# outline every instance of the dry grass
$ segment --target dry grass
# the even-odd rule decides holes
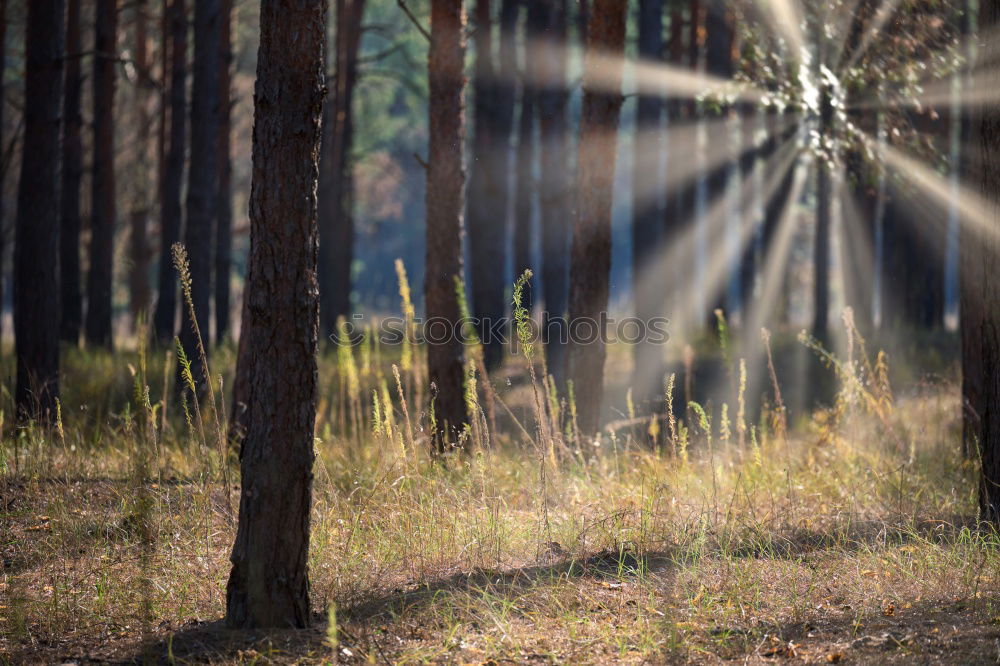
[[[228,633],[220,626],[234,525],[216,461],[177,417],[140,457],[130,377],[121,360],[71,356],[63,433],[31,429],[7,433],[1,453],[0,534],[4,568],[0,586],[0,661],[15,663],[89,659],[233,663],[358,661],[486,663],[548,661],[561,663],[758,661],[969,663],[1000,659],[1000,538],[975,522],[975,466],[959,455],[957,389],[947,384],[896,401],[858,368],[858,386],[845,377],[837,404],[783,436],[768,410],[738,445],[737,406],[688,419],[687,459],[673,452],[676,441],[651,450],[644,423],[624,427],[588,455],[565,429],[572,410],[540,409],[551,437],[564,443],[529,442],[504,411],[490,445],[440,463],[424,456],[427,416],[421,412],[419,362],[400,377],[412,425],[409,430],[389,363],[374,352],[324,361],[315,476],[311,572],[316,629],[253,635]],[[538,408],[524,370],[494,384],[499,398],[534,436]],[[162,376],[163,359],[149,358],[149,377]],[[226,368],[232,354],[222,349],[215,364]],[[476,440],[490,430],[484,409]],[[379,403],[381,428],[373,428],[374,401]]]

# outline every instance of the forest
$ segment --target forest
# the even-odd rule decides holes
[[[324,664],[997,663],[1000,659],[1000,68],[1000,0],[0,0],[0,664]]]

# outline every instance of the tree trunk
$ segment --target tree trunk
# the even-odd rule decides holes
[[[977,324],[981,319],[981,308],[977,302],[975,291],[978,284],[975,272],[971,270],[975,260],[975,239],[968,224],[959,219],[959,305],[962,372],[962,409],[963,419],[962,448],[964,457],[969,460],[974,457],[982,440],[982,385],[983,379],[978,360],[981,355]],[[955,178],[970,185],[971,163],[979,157],[972,143],[974,139],[974,113],[966,106],[961,109],[959,132],[960,157]],[[963,40],[966,44],[967,61],[962,73],[962,93],[970,90],[974,69],[976,64],[973,56],[977,47],[967,39],[973,34],[976,21],[973,12],[978,3],[966,0],[963,9],[961,26]]]
[[[463,147],[464,139],[463,112],[464,102],[465,12],[461,0],[431,0],[431,42],[428,61],[429,93],[429,152],[426,192],[426,268],[424,288],[427,321],[436,320],[446,323],[447,332],[438,339],[428,340],[428,368],[436,427],[433,438],[434,449],[439,453],[455,442],[467,419],[463,392],[464,360],[464,345],[454,329],[461,316],[456,295],[456,280],[461,280],[463,272]]]
[[[231,559],[233,565],[227,588],[227,625],[238,628],[307,626],[310,620],[308,565],[314,427],[317,392],[317,349],[319,305],[316,271],[318,255],[317,208],[318,154],[325,79],[323,56],[326,12],[325,3],[262,0],[253,133],[253,173],[250,205],[251,245],[247,282],[248,316],[244,321],[250,364],[248,431],[240,453],[242,480],[238,528]]]
[[[675,162],[669,162],[673,175],[669,180],[671,191],[668,196],[667,236],[672,239],[682,238],[686,235],[696,238],[692,232],[697,224],[697,207],[700,172],[688,178],[681,179],[676,175],[682,171]],[[693,98],[677,104],[675,116],[671,120],[671,135],[680,145],[673,146],[672,155],[686,155],[688,161],[697,164],[700,159],[698,142],[702,115],[699,102]],[[673,316],[688,327],[699,307],[690,307],[700,301],[701,296],[691,302],[685,302],[684,293],[688,291],[696,292],[702,287],[693,282],[698,270],[696,252],[689,251],[679,257],[679,265],[672,267],[673,274],[687,287],[673,289],[674,303]],[[704,49],[704,7],[700,0],[689,0],[687,11],[687,48],[683,51],[679,45],[674,53],[674,62],[679,65],[682,57],[686,59],[687,68],[695,72],[699,71]],[[674,334],[683,334],[688,332],[680,329],[678,324]]]
[[[567,80],[568,16],[566,0],[539,0],[544,8],[545,17],[540,50],[539,67],[546,85],[536,92],[540,145],[539,155],[540,161],[539,202],[541,219],[543,328],[546,332],[545,351],[548,369],[561,389],[566,378],[566,342],[558,333],[557,328],[565,328],[568,303],[568,282],[569,234],[571,223],[570,193],[572,186],[568,156],[570,136],[567,116],[568,92]]]
[[[830,166],[824,156],[820,155],[817,170],[817,196],[816,233],[814,245],[814,286],[812,336],[825,345],[828,341],[828,334],[830,299],[830,245],[832,202],[832,190]],[[834,110],[830,86],[824,86],[820,93],[820,136],[824,138],[832,136]]]
[[[60,289],[61,305],[60,338],[75,348],[79,343],[82,320],[82,306],[80,288],[80,231],[81,227],[80,194],[83,166],[81,95],[82,82],[81,71],[81,35],[80,0],[69,0],[67,6],[66,59],[65,64],[62,163],[60,243]]]
[[[639,95],[637,103],[635,128],[632,205],[632,262],[635,315],[642,323],[663,316],[663,298],[664,280],[662,275],[664,244],[662,183],[664,178],[659,167],[663,144],[663,103],[657,95]],[[632,387],[637,398],[644,402],[652,400],[660,393],[662,377],[662,347],[643,338],[633,347],[634,365]],[[662,61],[664,53],[663,30],[664,0],[640,0],[638,10],[638,54],[640,60],[652,63]]]
[[[1000,109],[993,105],[983,107],[979,121],[978,146],[981,152],[981,186],[984,197],[989,202],[990,232],[981,234],[965,233],[970,226],[963,226],[963,258],[961,323],[963,330],[963,340],[978,339],[977,345],[963,345],[963,372],[971,374],[980,395],[965,395],[967,430],[977,432],[982,465],[982,479],[980,489],[980,505],[982,518],[1000,526],[1000,286],[997,282],[1000,275],[1000,242],[995,232],[1000,218],[1000,206],[996,203],[1000,190]],[[1000,0],[985,0],[980,6],[980,34],[989,35],[1000,26]],[[1000,85],[1000,77],[994,71],[990,75],[996,84]],[[968,406],[979,413],[974,416]]]
[[[585,436],[593,435],[598,431],[603,390],[603,368],[606,354],[604,326],[608,301],[611,255],[611,216],[618,122],[623,98],[620,91],[625,33],[626,5],[618,0],[595,0],[591,6],[584,70],[584,94],[581,120],[577,178],[578,208],[574,222],[570,274],[570,340],[568,364],[575,390],[579,427]],[[598,334],[591,340],[586,336],[588,330]],[[613,63],[599,62],[602,57],[610,57]]]
[[[506,312],[505,291],[505,262],[506,212],[509,187],[510,140],[514,102],[513,80],[498,76],[500,65],[495,62],[489,0],[477,0],[475,12],[475,66],[474,89],[475,93],[472,167],[467,204],[472,313],[479,321],[479,334],[483,344],[485,366],[489,369],[499,368],[503,359],[503,339],[491,335],[492,324],[501,320]],[[510,39],[510,35],[500,34],[501,43]],[[515,228],[522,222],[519,215],[515,219]],[[514,272],[519,270],[517,258]]]
[[[58,265],[60,210],[58,194],[64,46],[64,0],[36,0],[28,3],[26,41],[24,147],[18,191],[14,265],[14,314],[17,369],[15,399],[18,419],[39,418],[48,421],[54,420],[59,392],[59,301]]]
[[[135,53],[134,60],[137,73],[137,82],[134,88],[137,131],[135,167],[139,174],[135,190],[135,200],[130,214],[129,275],[130,307],[132,318],[133,331],[137,330],[138,319],[148,313],[150,302],[150,288],[148,272],[149,251],[147,233],[148,216],[152,198],[150,183],[152,170],[147,157],[150,149],[151,121],[148,98],[154,87],[148,54],[146,22],[146,0],[137,0],[134,4],[135,20]]]
[[[227,338],[230,326],[230,312],[232,237],[233,218],[232,197],[231,130],[231,84],[233,0],[221,0],[221,29],[220,42],[218,151],[219,159],[218,182],[218,200],[215,257],[215,301],[216,341],[219,345]]]
[[[538,89],[531,80],[540,55],[537,42],[540,36],[538,26],[541,3],[532,3],[527,10],[524,25],[524,55],[519,78],[521,82],[521,102],[518,126],[515,170],[516,186],[514,202],[513,238],[512,243],[514,276],[516,280],[526,269],[533,269],[533,217],[536,189],[534,176],[536,155],[535,142],[535,118]],[[533,285],[528,284],[521,305],[530,311],[534,303]]]
[[[324,180],[328,180],[321,189],[320,210],[320,282],[322,331],[324,336],[337,334],[337,319],[351,314],[351,266],[353,259],[354,225],[352,205],[351,148],[353,137],[353,98],[357,77],[357,65],[364,8],[364,0],[336,0],[335,72],[333,92],[327,104],[332,106],[325,157],[328,162],[323,171]]]
[[[198,0],[195,4],[194,31],[194,57],[192,65],[190,160],[189,166],[184,241],[188,254],[194,315],[202,332],[202,341],[207,349],[210,342],[210,305],[212,289],[213,226],[217,215],[219,162],[218,141],[219,113],[219,79],[221,56],[221,0]],[[203,390],[204,379],[197,347],[198,342],[189,307],[185,304],[182,309],[181,344],[192,362],[192,372],[199,391]]]
[[[704,176],[705,188],[705,209],[709,210],[729,197],[728,184],[733,165],[730,124],[731,109],[728,105],[722,104],[715,122],[706,127],[706,147],[707,161],[713,165]],[[706,9],[706,70],[709,75],[729,81],[734,74],[733,51],[735,36],[733,12],[722,4],[712,3]],[[706,289],[710,289],[705,295],[710,308],[706,314],[709,331],[716,327],[716,310],[727,310],[727,287],[730,283],[731,272],[739,267],[727,264],[723,265],[723,277],[717,280],[707,273],[712,252],[727,251],[733,240],[726,235],[716,238],[707,238],[708,247],[707,256],[700,256],[698,261],[706,261],[707,265],[700,269]],[[714,221],[706,216],[697,223],[704,225],[705,233],[712,234]],[[728,232],[728,224],[724,222],[718,228]],[[722,205],[721,210],[727,210],[721,215],[728,216],[728,208]],[[710,110],[705,115],[714,115]]]
[[[170,7],[170,111],[169,145],[167,150],[160,215],[161,236],[160,259],[158,278],[158,299],[154,317],[154,329],[157,340],[164,345],[170,345],[176,332],[177,290],[177,276],[171,256],[172,246],[180,240],[182,216],[182,191],[186,143],[187,99],[186,87],[188,22],[185,0],[172,0]]]
[[[95,0],[95,41],[93,61],[93,111],[94,135],[92,177],[90,263],[87,281],[87,308],[85,324],[86,341],[90,345],[112,349],[112,308],[113,244],[116,219],[116,203],[114,161],[114,114],[115,78],[117,63],[117,0]]]

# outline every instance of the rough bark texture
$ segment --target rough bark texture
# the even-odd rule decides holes
[[[500,69],[494,50],[489,0],[476,0],[474,41],[475,39],[474,116],[473,161],[467,202],[472,314],[480,320],[479,334],[483,344],[485,365],[489,370],[498,367],[503,361],[503,340],[490,334],[490,324],[503,318],[506,311],[505,292],[505,251],[506,214],[509,186],[510,141],[514,104],[514,80],[498,76]],[[500,34],[500,41],[509,40],[512,36]],[[522,222],[517,216],[514,224]],[[515,263],[515,273],[520,269]]]
[[[619,91],[603,92],[620,88],[622,73],[621,57],[624,47],[626,5],[618,0],[595,0],[591,6],[584,70],[584,89],[577,177],[578,209],[574,221],[570,273],[570,330],[577,333],[569,346],[569,374],[574,384],[579,426],[584,435],[593,435],[598,430],[603,389],[603,369],[606,353],[603,326],[608,300],[611,254],[611,215],[618,121],[623,97]],[[592,341],[584,338],[587,328],[598,333]],[[599,54],[611,57],[600,61],[594,56]]]
[[[537,92],[537,109],[539,121],[540,158],[539,205],[541,218],[543,330],[551,331],[554,325],[564,324],[568,305],[568,282],[569,232],[571,225],[570,195],[572,187],[568,157],[569,129],[567,118],[568,89],[567,82],[568,13],[566,0],[538,0],[544,9],[545,17],[538,65],[547,84]],[[565,382],[565,342],[558,336],[549,336],[544,344],[548,369],[561,389]]]
[[[990,203],[989,233],[963,233],[962,313],[963,341],[973,336],[979,340],[977,345],[963,345],[963,372],[976,376],[973,383],[978,384],[979,395],[966,395],[966,403],[978,412],[978,419],[966,425],[969,430],[977,432],[982,465],[980,504],[983,518],[1000,526],[1000,284],[1000,242],[996,233],[1000,216],[1000,206],[996,203],[1000,190],[1000,110],[995,105],[984,107],[979,123],[978,146],[981,152],[981,191]],[[980,6],[980,34],[989,35],[1000,26],[1000,0],[986,0]],[[994,83],[1000,86],[1000,76],[992,72]],[[975,418],[967,407],[966,419]]]
[[[213,229],[217,213],[219,162],[218,128],[219,124],[219,80],[221,56],[221,0],[197,0],[194,5],[194,55],[192,65],[190,158],[188,178],[184,240],[190,262],[191,288],[194,311],[206,348],[210,342],[210,307],[212,288]],[[192,372],[200,390],[204,380],[189,308],[184,304],[182,311],[181,343],[192,362]]]
[[[222,343],[228,336],[230,325],[230,308],[233,211],[232,204],[231,123],[231,85],[233,0],[221,0],[220,29],[219,96],[218,152],[219,158],[217,219],[215,253],[215,333],[217,343]]]
[[[467,420],[463,392],[464,346],[458,335],[451,334],[460,318],[455,279],[462,279],[463,207],[464,181],[463,147],[464,137],[463,116],[464,98],[465,14],[462,2],[454,0],[431,0],[431,40],[428,63],[429,93],[429,152],[426,192],[426,266],[424,290],[427,321],[440,320],[451,330],[446,338],[428,343],[428,367],[436,425],[433,445],[439,453],[456,440]]]
[[[632,251],[633,294],[636,318],[645,322],[663,315],[664,276],[660,275],[663,264],[664,241],[662,184],[663,176],[659,168],[663,137],[663,102],[657,95],[639,95],[637,102],[635,130],[632,205]],[[638,10],[638,54],[641,61],[660,62],[664,54],[663,30],[664,0],[640,0]],[[636,396],[643,401],[653,399],[661,392],[662,358],[662,347],[642,339],[634,348],[634,372],[632,386]]]
[[[59,392],[59,318],[58,249],[60,210],[58,197],[64,39],[64,0],[39,0],[28,3],[26,41],[24,145],[31,147],[23,153],[17,203],[16,238],[14,257],[14,315],[17,367],[15,399],[19,418],[53,419]]]
[[[82,306],[80,288],[80,230],[81,226],[80,193],[83,165],[81,94],[82,82],[80,62],[81,42],[80,0],[69,0],[67,4],[66,58],[65,65],[62,159],[60,245],[60,291],[61,303],[60,338],[74,347],[78,344],[82,322]]]
[[[169,142],[166,158],[160,214],[161,242],[158,275],[158,299],[154,317],[154,330],[156,338],[162,344],[169,346],[176,332],[177,292],[177,275],[172,262],[171,247],[180,240],[182,216],[182,206],[181,202],[185,155],[187,108],[186,76],[187,68],[187,12],[184,0],[172,0],[170,7],[170,105],[170,121]]]
[[[323,336],[329,336],[337,333],[337,319],[351,314],[351,270],[354,236],[351,148],[353,137],[353,99],[357,76],[357,66],[364,6],[364,0],[336,0],[335,70],[332,94],[327,102],[329,109],[329,127],[325,133],[324,164],[320,194],[320,269],[321,317]]]
[[[112,348],[112,308],[113,242],[116,219],[116,204],[114,162],[114,107],[117,48],[117,0],[97,0],[95,4],[95,37],[93,63],[93,115],[94,133],[92,180],[90,262],[87,280],[87,309],[85,323],[85,336],[88,345]]]
[[[317,342],[319,321],[317,204],[318,158],[324,83],[323,47],[326,15],[325,3],[288,0],[262,0],[253,133],[253,168],[250,206],[251,240],[247,286],[247,313],[242,334],[247,340],[250,362],[248,429],[241,451],[242,487],[237,535],[231,558],[233,565],[227,589],[227,624],[234,627],[303,627],[310,621],[308,562],[314,427],[317,391]]]

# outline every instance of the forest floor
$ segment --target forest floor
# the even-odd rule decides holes
[[[957,389],[950,383],[882,402],[847,398],[796,423],[786,434],[765,426],[742,438],[724,416],[690,431],[689,448],[650,450],[643,427],[622,430],[592,456],[560,456],[501,437],[494,448],[437,464],[405,447],[405,440],[378,434],[340,438],[319,427],[310,564],[313,628],[254,634],[230,631],[221,624],[238,494],[222,482],[207,450],[162,440],[143,469],[137,468],[132,416],[122,410],[98,420],[101,428],[67,426],[63,433],[28,429],[4,440],[0,481],[0,663],[689,663],[994,663],[1000,660],[1000,536],[976,523],[976,465],[960,455]],[[526,405],[528,387],[512,383],[506,400]]]

